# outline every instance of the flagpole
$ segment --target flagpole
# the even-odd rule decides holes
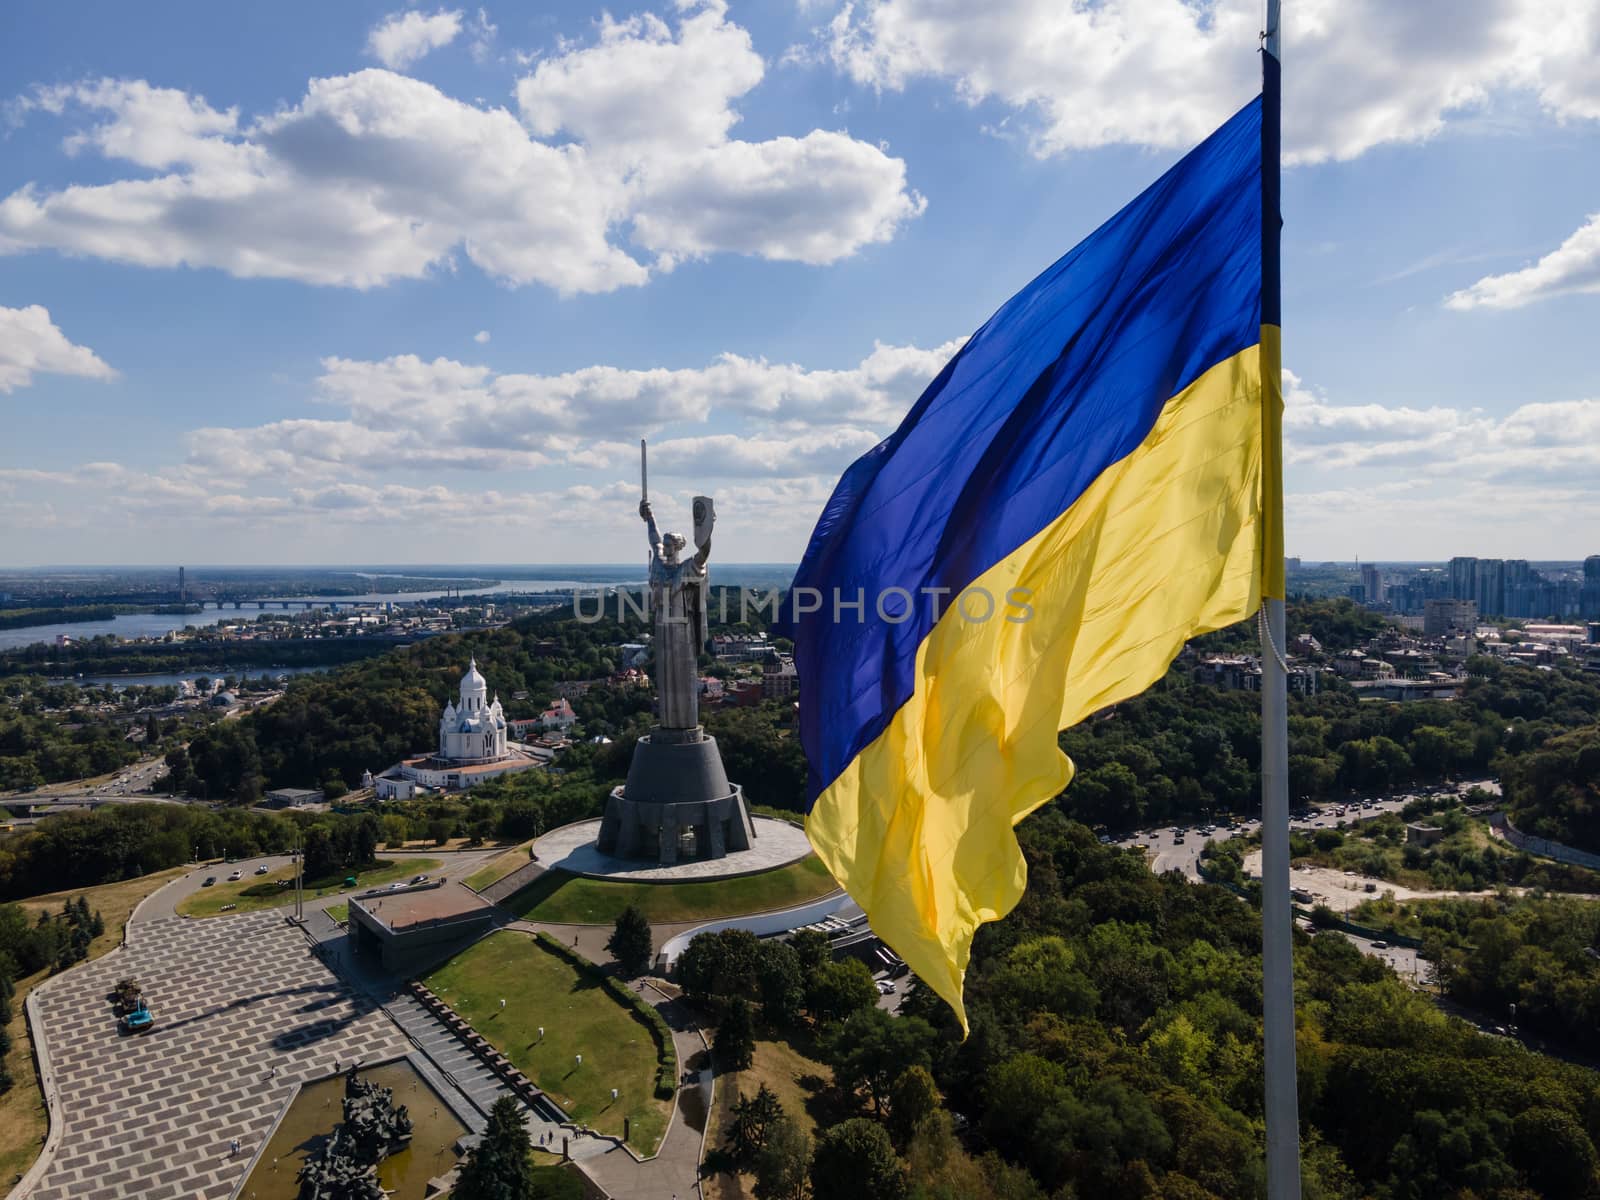
[[[1262,263],[1263,489],[1266,524],[1263,549],[1262,654],[1262,932],[1267,1192],[1269,1200],[1297,1200],[1301,1197],[1290,891],[1287,744],[1287,668],[1284,660],[1285,630],[1281,432],[1280,260],[1279,164],[1280,154],[1280,0],[1268,0],[1262,47]]]

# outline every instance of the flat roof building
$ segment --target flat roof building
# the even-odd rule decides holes
[[[350,935],[357,954],[377,955],[386,971],[412,970],[482,935],[493,926],[495,910],[493,904],[459,882],[436,881],[402,889],[376,890],[353,896],[349,902]]]

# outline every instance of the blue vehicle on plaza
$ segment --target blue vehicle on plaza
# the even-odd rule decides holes
[[[151,1032],[154,1027],[154,1017],[141,994],[132,1009],[121,1018],[121,1023],[125,1032],[132,1034],[143,1034]]]

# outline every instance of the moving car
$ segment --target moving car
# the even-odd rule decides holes
[[[203,882],[202,887],[210,887],[216,884],[216,876],[207,876]]]
[[[428,881],[429,877],[426,873],[414,876],[410,881],[410,885],[417,885]]]
[[[265,864],[258,866],[254,872],[255,875],[262,875],[268,873],[269,867]]]
[[[236,870],[229,875],[229,881],[237,881],[242,879],[242,871]]]

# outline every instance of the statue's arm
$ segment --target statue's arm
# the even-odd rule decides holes
[[[704,568],[711,551],[711,540],[708,536],[706,540],[698,550],[694,557],[694,561],[697,567]]]
[[[646,522],[648,543],[653,553],[659,557],[662,553],[661,540],[649,501],[641,501],[639,511],[642,518]]]

